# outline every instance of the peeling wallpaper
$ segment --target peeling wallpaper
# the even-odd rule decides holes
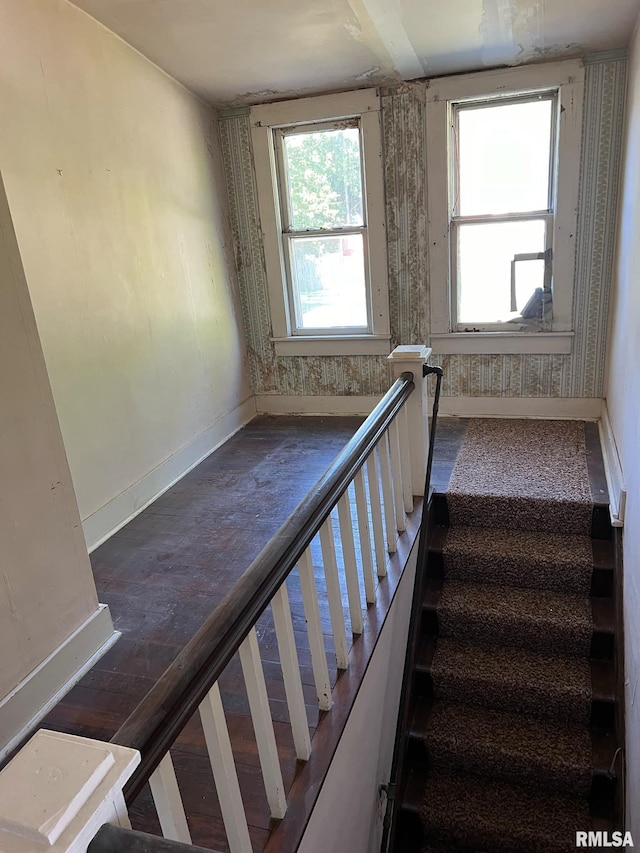
[[[543,397],[603,397],[610,286],[612,274],[626,79],[626,56],[616,52],[585,59],[585,85],[574,297],[574,343],[571,355],[433,355],[432,362],[444,365],[443,392],[444,396]],[[223,114],[219,122],[252,387],[255,394],[300,395],[378,395],[389,388],[390,376],[385,356],[276,356],[270,339],[271,327],[248,112],[240,110]],[[384,89],[382,99],[389,291],[392,345],[429,342],[428,237],[427,233],[424,114],[419,85],[404,85],[395,91]]]

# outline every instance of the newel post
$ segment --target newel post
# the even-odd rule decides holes
[[[414,494],[423,496],[429,445],[429,405],[427,379],[423,377],[423,366],[429,359],[432,349],[423,345],[402,345],[395,348],[389,356],[395,379],[406,371],[413,373],[415,389],[406,402],[412,476],[411,480]]]
[[[141,759],[137,750],[96,740],[40,729],[0,773],[0,850],[4,853],[85,853],[88,845],[102,825],[108,823],[131,829],[122,790]]]

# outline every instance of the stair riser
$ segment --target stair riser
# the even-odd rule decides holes
[[[568,631],[561,633],[554,628],[515,621],[510,621],[470,615],[463,619],[450,617],[446,614],[439,614],[439,636],[474,645],[494,646],[498,645],[509,646],[562,655],[588,656],[591,637],[575,636]]]
[[[613,660],[614,650],[614,637],[612,633],[604,631],[595,631],[586,640],[581,636],[575,636],[568,632],[551,631],[548,627],[523,622],[507,624],[498,620],[494,623],[486,619],[479,620],[471,616],[462,620],[458,618],[454,621],[445,617],[434,608],[423,608],[421,630],[423,636],[452,638],[458,641],[481,646],[489,646],[499,644],[520,648],[527,648],[551,653],[590,657],[601,660]]]
[[[484,499],[465,499],[462,506],[455,496],[448,496],[450,524],[489,529],[503,529],[583,535],[591,535],[592,508],[579,502],[570,502],[554,504],[542,499],[492,498],[491,503],[492,507],[491,514],[487,513],[486,503]]]
[[[527,572],[523,575],[521,564],[516,561],[484,560],[476,556],[453,557],[437,552],[430,552],[427,565],[427,576],[438,579],[531,589],[539,589],[555,592],[588,596],[594,583],[594,572],[587,574],[582,570],[571,566],[536,565],[535,558],[531,557]],[[604,587],[605,578],[598,577],[598,588]]]
[[[459,702],[463,704],[476,704],[483,707],[526,714],[535,718],[584,723],[601,730],[613,730],[615,726],[615,703],[612,698],[593,698],[587,714],[566,715],[565,705],[572,703],[570,697],[563,697],[561,702],[551,705],[539,694],[530,694],[518,693],[513,703],[510,703],[505,695],[500,693],[500,688],[494,685],[489,688],[482,681],[474,685],[461,681],[450,683],[445,687],[436,684],[430,670],[421,668],[414,670],[411,693],[414,698],[426,701],[437,699]]]
[[[477,756],[461,755],[455,747],[439,745],[428,749],[429,765],[444,772],[450,770],[462,772],[482,778],[486,777],[487,767],[491,767],[491,777],[518,784],[528,784],[571,794],[582,793],[588,797],[591,787],[591,778],[586,779],[575,776],[572,767],[558,765],[554,767],[530,764],[525,761],[519,762],[516,757],[508,756],[502,761],[496,756]]]
[[[558,522],[554,524],[553,515],[546,503],[529,518],[525,518],[521,523],[514,523],[511,510],[511,504],[507,505],[500,516],[494,515],[488,516],[480,501],[476,510],[462,514],[458,517],[455,511],[449,505],[445,494],[433,494],[433,516],[436,524],[446,527],[461,524],[468,526],[486,528],[504,528],[518,530],[537,530],[544,532],[574,533],[587,535],[596,540],[610,540],[612,536],[608,505],[595,504],[592,508],[590,518],[567,524]]]
[[[432,675],[433,693],[436,699],[496,709],[502,711],[525,714],[544,719],[554,719],[564,722],[572,722],[588,725],[591,712],[591,704],[584,696],[565,691],[562,685],[557,685],[553,691],[536,689],[536,685],[530,685],[526,691],[501,684],[487,684],[485,680],[471,678],[459,679],[456,674],[449,672],[444,678]]]
[[[519,760],[517,756],[506,756],[500,759],[493,753],[472,755],[462,751],[454,744],[431,744],[418,737],[412,737],[408,744],[408,758],[412,761],[443,772],[454,771],[486,778],[487,768],[491,766],[491,777],[518,784],[529,784],[570,794],[581,792],[586,796],[590,795],[593,779],[579,774],[573,766],[557,766],[551,767],[540,764],[535,766],[525,759]]]
[[[427,827],[425,833],[425,842],[435,844],[435,849],[454,851],[466,850],[475,853],[514,853],[521,851],[528,853],[575,853],[575,833],[571,833],[571,838],[560,840],[547,837],[535,839],[524,837],[519,837],[516,832],[507,837],[479,831],[472,838],[456,837],[451,830],[444,829],[440,831]],[[445,844],[446,846],[438,848],[437,844]]]

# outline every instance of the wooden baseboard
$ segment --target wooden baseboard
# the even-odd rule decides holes
[[[315,395],[311,396],[283,395],[257,395],[255,399],[258,414],[265,414],[282,415],[289,414],[312,415],[369,415],[380,400],[382,396],[329,396]]]
[[[121,635],[114,630],[108,606],[100,603],[97,610],[36,668],[6,697],[0,703],[0,762],[28,735],[34,730],[39,722],[51,709],[109,649]]]
[[[565,398],[505,397],[441,397],[439,411],[443,416],[476,417],[530,418],[597,420],[601,414],[603,401],[599,398]]]
[[[141,512],[253,418],[256,414],[255,397],[250,397],[240,405],[127,489],[115,497],[97,511],[83,520],[83,528],[88,550],[91,552]]]
[[[470,417],[511,417],[558,418],[596,420],[600,417],[603,401],[599,398],[452,397],[442,396],[440,402],[440,414],[447,416]],[[261,414],[345,415],[368,415],[381,398],[377,396],[331,396],[259,395],[255,397],[257,412]]]
[[[606,401],[603,405],[602,415],[599,424],[601,444],[610,503],[611,524],[615,527],[623,527],[624,519],[626,499],[626,487],[622,468],[612,427],[609,416]]]

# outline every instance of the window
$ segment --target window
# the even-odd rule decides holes
[[[389,345],[389,332],[380,131],[378,98],[375,92],[366,91],[259,106],[251,110],[252,132],[274,339],[279,354],[317,354],[386,353]]]
[[[459,332],[471,327],[492,328],[506,322],[538,328],[548,327],[552,313],[551,269],[553,222],[555,208],[554,155],[555,92],[513,99],[453,104],[452,138],[454,194],[451,214],[453,299],[453,313]]]
[[[571,343],[572,303],[580,129],[580,63],[571,62],[479,74],[436,82],[428,91],[427,130],[432,328],[432,344],[441,352],[570,352]]]
[[[281,238],[283,242],[291,334],[357,332],[370,329],[366,294],[365,257],[366,225],[364,221],[362,167],[359,118],[339,122],[281,128],[274,132],[278,171],[278,191],[280,203]]]

